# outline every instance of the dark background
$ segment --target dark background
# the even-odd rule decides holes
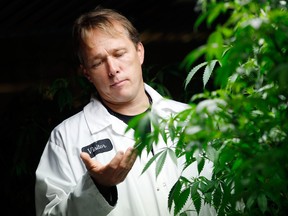
[[[193,31],[193,25],[199,13],[195,10],[196,6],[196,0],[152,1],[114,0],[98,1],[94,0],[78,1],[74,0],[62,1],[0,1],[0,47],[1,51],[0,66],[0,116],[1,124],[0,129],[1,133],[0,140],[1,149],[0,154],[2,198],[1,211],[7,215],[34,215],[34,174],[43,149],[53,127],[65,118],[81,109],[80,103],[61,110],[56,100],[46,95],[45,90],[57,79],[70,78],[77,73],[76,63],[72,52],[71,33],[73,21],[82,13],[90,10],[100,4],[105,7],[117,9],[129,18],[141,33],[145,50],[145,58],[144,67],[149,69],[147,75],[150,80],[158,75],[158,71],[164,71],[165,76],[160,79],[171,92],[172,98],[182,101],[186,100],[183,82],[187,75],[187,71],[177,69],[179,64],[189,52],[200,45],[205,43],[210,30],[202,27],[197,31]],[[196,77],[188,90],[193,94],[202,90],[202,82],[201,77]],[[81,86],[76,84],[71,91],[77,92],[81,91]]]

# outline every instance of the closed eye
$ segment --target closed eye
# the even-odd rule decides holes
[[[126,52],[126,50],[119,50],[114,53],[114,57],[119,58],[117,57],[122,57]]]
[[[95,69],[100,66],[103,62],[104,61],[98,61],[96,62],[95,62],[92,64],[90,68],[93,69]]]

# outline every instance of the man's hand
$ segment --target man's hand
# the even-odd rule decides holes
[[[89,154],[82,152],[80,156],[84,163],[89,173],[94,180],[98,184],[109,187],[109,186],[113,186],[123,182],[131,169],[137,157],[137,155],[136,150],[132,148],[128,148],[125,153],[121,151],[117,152],[117,153],[113,159],[106,165],[102,165],[101,163],[90,158]]]

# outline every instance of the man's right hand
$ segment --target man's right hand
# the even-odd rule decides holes
[[[117,153],[113,159],[106,165],[102,165],[101,163],[90,158],[89,154],[84,152],[81,153],[80,156],[86,167],[90,175],[97,184],[108,187],[116,185],[124,181],[129,172],[133,166],[137,156],[136,150],[132,148],[128,148],[125,153],[121,151],[117,152]]]

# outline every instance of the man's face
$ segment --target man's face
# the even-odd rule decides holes
[[[93,83],[102,99],[110,103],[118,104],[133,101],[138,95],[139,90],[143,88],[142,70],[141,66],[144,60],[144,49],[142,44],[140,42],[136,47],[121,27],[117,25],[117,30],[121,32],[113,36],[98,29],[91,30],[85,40],[86,44],[83,49],[84,65],[82,65],[83,72],[89,81]]]

